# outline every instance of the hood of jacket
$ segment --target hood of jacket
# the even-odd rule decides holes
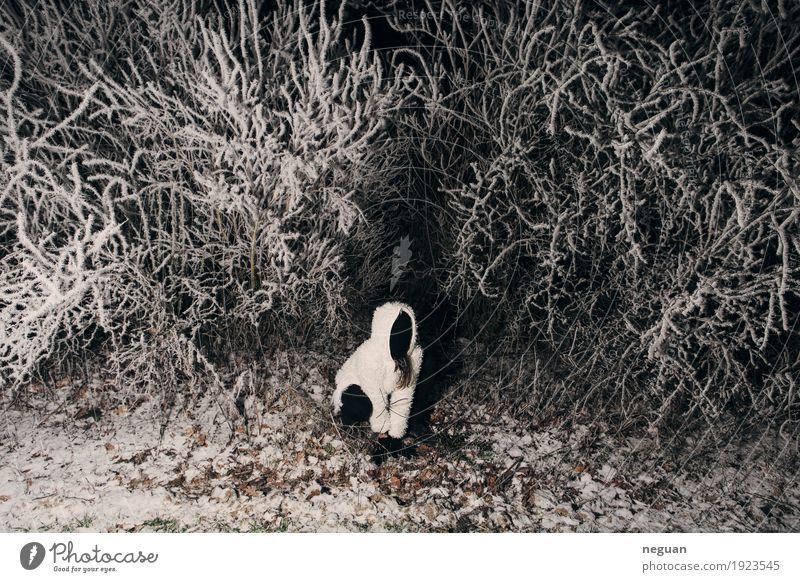
[[[399,302],[388,302],[376,308],[373,315],[371,331],[371,339],[384,343],[388,354],[390,350],[390,336],[393,326],[399,315],[403,312],[409,316],[411,324],[411,338],[409,351],[413,349],[417,342],[417,328],[415,315],[413,310],[409,305]]]

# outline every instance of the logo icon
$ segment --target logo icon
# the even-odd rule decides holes
[[[23,546],[20,552],[20,562],[23,568],[27,570],[33,570],[40,566],[44,559],[45,555],[45,549],[43,545],[37,542],[30,542]]]
[[[392,291],[406,271],[413,254],[410,247],[413,242],[408,235],[401,238],[399,245],[395,246],[393,250],[392,271],[392,277],[390,283],[390,291]]]

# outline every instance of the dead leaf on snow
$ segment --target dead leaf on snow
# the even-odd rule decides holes
[[[436,509],[433,504],[430,503],[426,504],[426,505],[424,510],[427,517],[430,521],[434,521],[437,515]]]
[[[436,480],[435,474],[433,470],[428,467],[421,472],[419,476],[419,480],[423,483],[429,483]]]
[[[247,484],[241,487],[241,491],[245,496],[250,497],[255,497],[259,495],[259,491],[252,485]]]

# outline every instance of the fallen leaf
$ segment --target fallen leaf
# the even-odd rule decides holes
[[[392,487],[398,488],[401,486],[401,482],[399,477],[395,474],[396,475],[392,475],[390,479],[390,483]]]
[[[585,470],[585,466],[583,464],[579,463],[578,463],[575,468],[575,472],[577,473],[581,473]]]
[[[423,482],[423,483],[427,483],[435,480],[435,476],[433,470],[427,468],[422,471],[419,476],[419,480]]]
[[[249,485],[244,485],[241,489],[242,493],[247,496],[250,497],[254,497],[258,496],[259,493],[257,489],[252,485],[247,484]]]
[[[105,445],[104,446],[107,451],[111,451],[115,449],[115,446],[111,443],[105,443]]]
[[[434,521],[437,515],[436,508],[430,503],[426,504],[426,505],[424,510],[427,517],[430,521]]]

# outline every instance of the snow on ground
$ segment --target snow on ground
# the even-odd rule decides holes
[[[209,396],[183,406],[166,421],[152,406],[104,406],[99,384],[60,405],[52,397],[38,407],[4,410],[0,428],[0,529],[4,531],[670,531],[797,531],[800,527],[800,492],[795,474],[781,480],[789,461],[764,445],[722,453],[705,472],[692,464],[677,468],[639,441],[612,437],[585,426],[552,426],[526,432],[508,418],[496,419],[475,410],[468,417],[452,415],[444,404],[434,417],[434,435],[421,443],[414,458],[393,459],[377,468],[370,460],[363,433],[342,430],[329,418],[325,375],[313,370],[291,390],[277,377],[270,378],[272,389],[241,398],[238,419],[220,399]]]

